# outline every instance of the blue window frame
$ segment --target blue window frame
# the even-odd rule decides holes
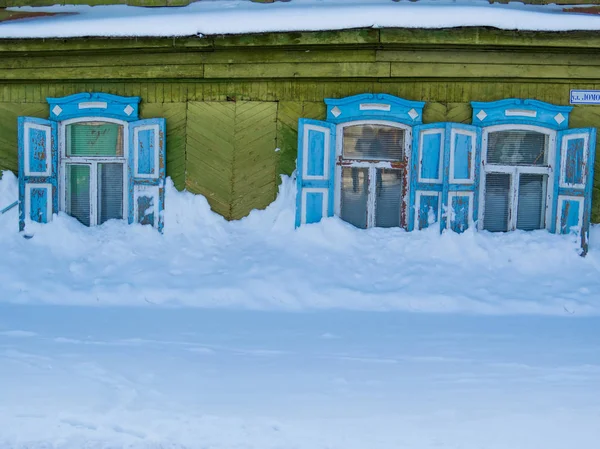
[[[129,223],[151,224],[162,232],[163,220],[165,171],[165,120],[161,118],[138,120],[139,97],[122,97],[99,93],[83,93],[60,98],[48,98],[50,119],[19,117],[19,168],[20,230],[24,230],[29,221],[45,223],[51,221],[53,214],[64,211],[88,226],[99,225],[110,219],[127,219]]]
[[[554,105],[530,99],[509,99],[492,102],[472,102],[472,124],[446,123],[422,124],[423,102],[411,101],[384,94],[363,94],[340,99],[326,99],[327,119],[323,121],[299,119],[296,226],[320,221],[324,217],[336,215],[359,227],[384,226],[401,226],[410,231],[435,225],[458,232],[474,227],[494,232],[501,231],[545,229],[555,233],[579,233],[585,248],[589,229],[596,129],[592,128],[568,129],[571,107]],[[388,138],[387,131],[402,130],[402,154],[398,149],[398,138]]]

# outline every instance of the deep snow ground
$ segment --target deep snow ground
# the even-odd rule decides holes
[[[322,309],[397,310],[491,314],[600,315],[600,225],[593,229],[589,256],[580,258],[573,237],[552,235],[544,231],[495,234],[486,232],[446,233],[440,236],[437,229],[408,233],[400,229],[381,229],[359,230],[336,218],[294,230],[295,186],[289,178],[285,178],[276,201],[266,211],[255,211],[240,221],[228,222],[211,211],[204,197],[176,191],[168,180],[164,237],[150,227],[132,226],[116,221],[90,229],[62,213],[50,224],[30,227],[35,236],[28,241],[17,232],[17,208],[0,216],[0,301],[34,304],[42,303],[103,306],[108,305],[214,307],[268,310],[317,310]],[[0,184],[0,208],[18,198],[16,179],[11,172],[5,172]]]
[[[517,317],[328,311],[297,313],[190,309],[30,306],[0,303],[0,449],[190,448],[211,449],[595,449],[600,438],[600,318]]]

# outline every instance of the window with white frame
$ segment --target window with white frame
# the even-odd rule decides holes
[[[103,119],[82,118],[62,125],[61,156],[60,172],[61,180],[61,209],[87,226],[99,225],[111,219],[122,219],[125,215],[124,206],[125,182],[126,178],[125,127],[122,122]]]
[[[393,227],[402,226],[403,216],[406,212],[404,199],[406,187],[407,161],[410,138],[409,127],[387,122],[345,123],[339,127],[337,170],[338,214],[344,220],[360,228],[377,227]]]
[[[479,214],[483,229],[494,232],[504,232],[517,229],[524,230],[545,229],[548,223],[547,214],[551,200],[552,172],[550,167],[555,149],[555,132],[541,127],[501,125],[484,130],[483,148],[484,152],[483,161],[484,177],[482,185],[482,207]]]
[[[138,119],[140,97],[123,97],[101,93],[82,93],[60,98],[48,98],[50,113],[49,119],[33,117],[19,117],[19,230],[25,230],[28,222],[48,223],[58,211],[66,212],[87,226],[100,225],[111,219],[125,219],[130,223],[150,224],[162,232],[166,173],[166,122],[164,118]]]

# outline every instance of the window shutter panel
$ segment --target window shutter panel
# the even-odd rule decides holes
[[[27,221],[33,221],[41,223],[46,223],[52,220],[52,215],[58,212],[58,126],[57,122],[31,117],[18,117],[18,151],[19,173],[19,230],[24,231]]]
[[[556,233],[565,234],[574,231],[581,234],[582,246],[585,252],[587,245],[590,220],[594,161],[596,138],[596,130],[592,128],[584,128],[580,129],[570,129],[559,132],[557,138],[556,166],[559,170],[555,174],[553,196],[551,231]]]
[[[162,232],[164,223],[164,213],[166,148],[165,144],[166,130],[166,121],[162,118],[157,118],[130,122],[129,125],[128,184],[128,223],[150,224]]]
[[[319,222],[323,217],[334,215],[335,142],[336,134],[336,124],[307,119],[300,119],[298,131],[297,193],[296,216],[296,228],[302,224]]]
[[[423,229],[434,223],[439,222],[441,213],[444,164],[444,147],[446,128],[444,122],[425,125],[418,125],[413,128],[413,140],[410,172],[411,182],[409,208],[408,230]]]
[[[453,123],[446,123],[446,129],[444,171],[444,180],[442,196],[442,202],[445,212],[442,216],[441,225],[442,229],[449,229],[461,233],[471,226],[477,218],[478,208],[478,198],[481,156],[481,128],[475,126]]]

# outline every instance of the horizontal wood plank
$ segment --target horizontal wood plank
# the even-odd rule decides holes
[[[300,78],[333,77],[339,78],[346,77],[356,78],[361,77],[390,77],[390,63],[380,62],[378,63],[284,63],[262,64],[206,64],[204,72],[206,78]]]

